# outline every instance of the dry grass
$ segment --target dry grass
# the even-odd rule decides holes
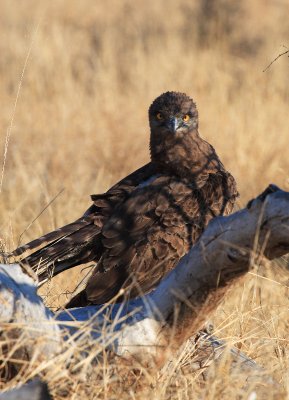
[[[180,90],[192,95],[199,106],[201,134],[214,145],[225,165],[236,177],[241,195],[240,206],[271,182],[288,189],[288,135],[289,61],[283,57],[264,74],[263,69],[282,50],[288,36],[288,3],[284,0],[266,2],[245,0],[240,7],[225,0],[218,0],[216,8],[211,12],[203,6],[212,3],[208,0],[189,2],[185,0],[109,1],[104,2],[67,0],[40,1],[32,0],[1,0],[0,5],[0,91],[1,111],[0,120],[2,155],[7,131],[10,137],[0,198],[1,219],[1,235],[7,249],[14,249],[19,242],[26,242],[76,218],[89,206],[89,194],[104,191],[119,178],[148,161],[148,135],[147,108],[154,97],[167,90]],[[226,301],[215,316],[216,334],[234,343],[265,367],[287,392],[289,303],[286,271],[273,262],[265,266],[256,266],[256,275],[251,275]],[[16,379],[25,381],[35,373],[35,362],[47,378],[56,397],[82,398],[183,399],[199,398],[214,399],[248,398],[249,389],[243,389],[239,374],[228,375],[226,365],[213,371],[208,381],[201,384],[197,375],[183,371],[180,364],[172,378],[158,377],[155,370],[143,369],[137,376],[131,365],[122,367],[121,373],[113,360],[95,368],[93,378],[88,379],[64,369],[64,358],[44,367],[38,360],[28,365]],[[80,268],[62,275],[45,289],[48,304],[54,306],[64,302],[66,296],[60,294],[73,289],[79,278]],[[15,113],[13,109],[23,67],[29,53]],[[65,191],[36,219],[46,205],[63,187]]]

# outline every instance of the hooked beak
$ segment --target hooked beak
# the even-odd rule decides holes
[[[171,131],[172,133],[176,132],[176,130],[180,127],[181,123],[181,119],[175,117],[171,117],[168,121],[166,125],[170,132]]]

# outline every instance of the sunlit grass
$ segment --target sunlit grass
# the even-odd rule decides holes
[[[154,98],[166,90],[184,91],[195,99],[199,110],[201,135],[213,144],[226,167],[236,177],[241,195],[239,207],[272,182],[288,190],[289,158],[287,154],[289,117],[288,109],[289,91],[288,58],[281,58],[264,74],[263,69],[288,43],[288,2],[270,2],[264,7],[262,2],[243,2],[241,7],[234,9],[224,0],[219,1],[218,13],[212,17],[195,2],[180,1],[110,1],[104,3],[71,1],[1,0],[0,27],[0,94],[1,108],[0,121],[2,154],[23,67],[30,47],[31,51],[23,79],[10,137],[0,202],[1,215],[0,232],[8,251],[20,244],[35,238],[80,216],[90,205],[89,195],[104,191],[121,178],[149,160],[147,109]],[[269,280],[249,275],[241,286],[236,288],[215,315],[215,328],[218,336],[226,338],[261,364],[287,389],[288,351],[288,287],[286,271],[269,261],[267,266],[259,266],[255,271]],[[50,366],[44,370],[57,399],[63,398],[62,391],[81,399],[85,392],[88,398],[195,398],[235,398],[238,393],[241,399],[249,397],[236,376],[227,375],[224,369],[217,369],[208,381],[202,384],[196,375],[183,373],[181,368],[167,382],[164,376],[156,381],[157,371],[148,369],[139,373],[141,380],[130,365],[116,366],[116,360],[104,360],[90,380],[66,370],[64,357],[58,363],[59,376]],[[48,304],[55,307],[66,302],[66,292],[73,290],[83,273],[79,267],[57,277],[42,290]],[[64,188],[60,196],[37,218],[45,206]],[[27,370],[15,379],[27,379]],[[33,363],[27,367],[30,372],[36,367]],[[131,380],[125,381],[129,370]]]

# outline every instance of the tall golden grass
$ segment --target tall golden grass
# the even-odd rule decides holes
[[[1,107],[0,120],[3,174],[0,198],[2,244],[8,250],[75,219],[90,205],[89,194],[106,191],[114,182],[149,160],[147,109],[153,99],[162,92],[169,90],[184,91],[195,99],[199,110],[201,135],[214,145],[225,165],[236,177],[241,195],[239,206],[243,205],[272,181],[288,190],[289,61],[283,56],[266,72],[261,71],[288,43],[288,3],[284,1],[245,1],[238,5],[226,0],[188,1],[184,0],[108,1],[104,2],[67,0],[40,1],[32,0],[0,0],[0,95]],[[286,271],[274,262],[262,266],[256,265],[255,275],[249,275],[242,286],[236,289],[217,312],[214,322],[217,335],[236,345],[268,370],[287,393],[289,303]],[[213,370],[207,383],[200,383],[199,375],[185,372],[180,361],[173,376],[159,379],[156,371],[143,368],[136,374],[131,366],[124,366],[121,374],[114,361],[104,361],[89,381],[64,369],[64,360],[38,368],[50,382],[51,389],[57,398],[102,398],[215,399],[248,398],[248,390],[243,388],[238,373],[228,375],[226,364]],[[43,291],[47,304],[53,307],[65,302],[67,292],[73,290],[81,276],[81,269],[77,268],[54,279]],[[36,373],[35,364],[31,363],[10,384],[28,379]],[[129,369],[131,376],[128,384],[125,376]]]

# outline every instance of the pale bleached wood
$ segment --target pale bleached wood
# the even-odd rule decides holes
[[[26,274],[18,264],[6,265],[1,263],[0,268],[0,339],[8,341],[10,337],[14,341],[18,339],[25,344],[25,348],[19,345],[17,352],[13,354],[15,359],[21,353],[25,353],[25,357],[31,357],[36,351],[44,354],[48,357],[56,353],[61,350],[60,330],[59,326],[55,323],[54,314],[45,306],[41,297],[37,293],[37,289],[35,283],[31,277]]]
[[[267,257],[272,258],[286,254],[289,250],[289,193],[279,190],[272,194],[269,193],[266,197],[266,191],[250,204],[250,208],[245,208],[227,217],[219,217],[212,220],[199,241],[186,256],[182,258],[178,265],[160,284],[154,292],[142,298],[138,298],[125,304],[118,304],[106,307],[103,313],[103,307],[95,306],[69,310],[70,317],[65,310],[57,316],[58,320],[62,321],[74,319],[83,321],[88,320],[94,316],[92,323],[94,330],[93,335],[97,338],[105,324],[107,333],[103,340],[114,346],[114,351],[121,356],[132,355],[137,356],[151,354],[162,362],[164,358],[164,350],[179,348],[182,343],[201,329],[216,309],[232,284],[249,271],[253,259],[262,248]],[[112,341],[115,332],[119,332],[118,336]],[[107,321],[106,315],[110,315],[111,323]],[[115,322],[122,319],[126,320],[121,323]],[[127,319],[128,314],[135,314]]]

